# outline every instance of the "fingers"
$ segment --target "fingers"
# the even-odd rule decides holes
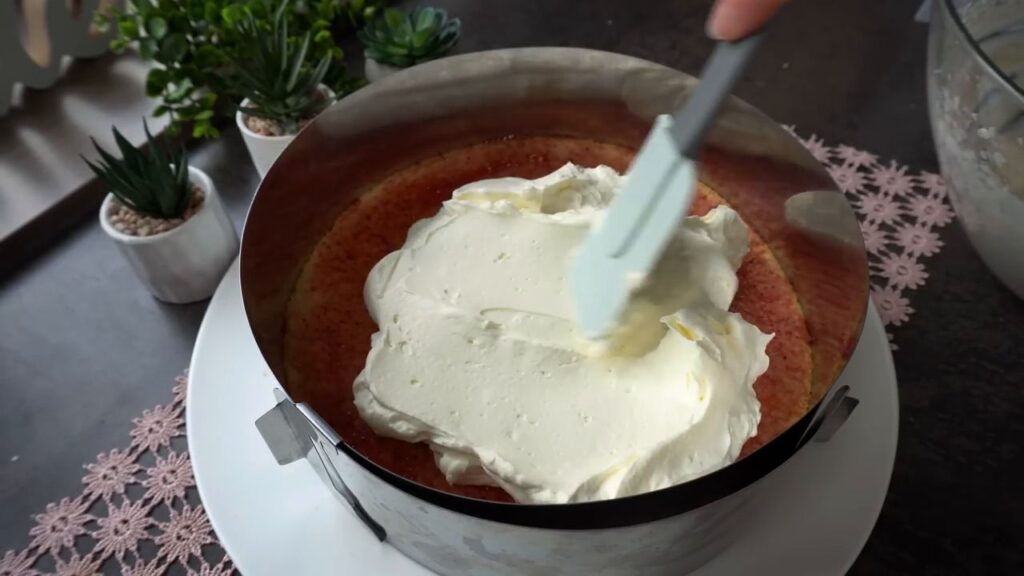
[[[787,0],[715,0],[707,25],[707,34],[714,39],[732,41],[741,39],[755,32],[772,17]]]

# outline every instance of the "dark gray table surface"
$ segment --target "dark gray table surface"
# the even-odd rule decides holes
[[[900,442],[889,496],[875,530],[852,572],[856,574],[1020,574],[1024,536],[1024,502],[1018,488],[1024,426],[1024,329],[1024,303],[995,281],[971,250],[960,228],[954,224],[942,230],[943,251],[928,261],[929,282],[912,296],[913,320],[895,331],[901,409]],[[46,503],[79,492],[83,465],[101,452],[126,445],[130,420],[144,409],[169,400],[172,379],[186,367],[206,303],[174,307],[156,302],[145,291],[92,218],[13,276],[0,280],[0,551],[27,545],[32,518]],[[805,0],[790,7],[775,27],[737,93],[803,135],[818,134],[831,143],[848,143],[918,169],[937,169],[928,126],[925,93],[926,26],[912,22],[919,1]],[[647,2],[518,0],[434,2],[463,18],[465,34],[458,51],[533,45],[582,46],[630,54],[696,73],[712,47],[702,32],[709,1],[660,0]],[[238,226],[258,181],[237,133],[229,131],[220,140],[196,146],[193,162],[212,176]]]

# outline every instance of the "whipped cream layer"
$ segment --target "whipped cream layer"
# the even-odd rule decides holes
[[[521,503],[562,503],[607,499],[660,489],[707,473],[735,461],[744,442],[755,435],[761,412],[752,384],[769,366],[765,348],[771,337],[728,309],[738,285],[736,271],[748,249],[746,226],[732,209],[720,206],[703,217],[686,217],[660,264],[637,291],[611,346],[589,342],[576,329],[568,275],[572,255],[622,186],[625,179],[608,166],[589,169],[570,164],[538,180],[507,178],[481,181],[458,189],[437,215],[414,224],[403,248],[382,259],[371,272],[365,287],[366,305],[378,326],[364,370],[354,382],[355,402],[362,416],[378,434],[430,445],[439,467],[451,483],[499,485]]]

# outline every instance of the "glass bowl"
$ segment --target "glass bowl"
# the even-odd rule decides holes
[[[951,201],[972,244],[991,270],[1020,297],[1024,298],[1024,91],[1021,87],[1024,82],[1024,0],[937,0],[930,31],[928,63],[928,86],[930,118],[942,171],[948,185]]]

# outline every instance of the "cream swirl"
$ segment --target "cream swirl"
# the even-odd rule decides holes
[[[744,442],[755,434],[761,413],[752,384],[769,366],[765,348],[771,337],[728,309],[738,285],[736,272],[748,248],[746,226],[732,209],[720,206],[703,217],[686,217],[662,261],[638,290],[610,349],[582,339],[575,326],[567,275],[571,256],[622,186],[623,178],[607,166],[589,169],[570,164],[536,181],[510,178],[481,181],[456,190],[437,215],[414,224],[403,247],[378,262],[364,287],[366,303],[378,326],[365,367],[354,383],[356,404],[362,416],[378,434],[431,445],[437,464],[451,483],[498,485],[523,503],[562,503],[614,498],[658,489],[705,474],[736,460]]]

